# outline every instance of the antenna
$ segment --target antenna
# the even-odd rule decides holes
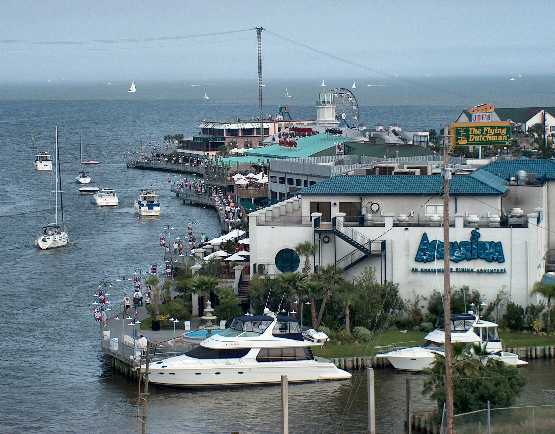
[[[55,170],[55,223],[57,226],[58,222],[58,163],[58,128],[56,125],[55,130],[55,161],[56,165]]]

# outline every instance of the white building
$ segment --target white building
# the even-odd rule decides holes
[[[302,261],[293,249],[302,241],[312,241],[317,247],[312,263],[315,268],[334,264],[344,270],[348,278],[353,278],[368,265],[374,267],[378,280],[398,283],[402,297],[411,298],[416,294],[427,296],[435,289],[442,289],[443,250],[441,220],[443,210],[441,177],[436,175],[393,175],[387,176],[374,175],[370,176],[338,176],[301,190],[300,195],[249,215],[252,272],[275,274],[288,271],[299,271]],[[490,301],[501,288],[518,304],[527,305],[530,301],[530,290],[555,264],[549,264],[549,250],[555,247],[555,163],[548,160],[496,161],[471,175],[454,175],[450,188],[452,283],[455,287],[466,285],[478,290]]]

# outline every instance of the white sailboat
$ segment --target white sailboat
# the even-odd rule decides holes
[[[285,88],[285,97],[290,98],[292,98],[292,95],[290,95],[287,88]]]
[[[211,98],[207,95],[206,89],[204,93],[203,99],[208,100]]]
[[[352,85],[352,89],[356,89],[356,81],[354,81]]]
[[[324,78],[321,83],[321,87],[326,87],[326,84]]]
[[[128,90],[128,93],[136,93],[136,86],[134,81],[132,81]]]
[[[63,227],[63,199],[61,187],[61,174],[59,168],[58,135],[58,129],[56,126],[55,135],[55,217],[55,222],[47,225],[43,227],[42,232],[38,237],[35,242],[38,248],[45,250],[64,246],[68,244],[69,238],[67,233]],[[61,224],[58,223],[58,193],[60,197]]]

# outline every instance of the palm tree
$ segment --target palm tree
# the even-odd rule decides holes
[[[343,270],[339,269],[334,265],[330,265],[321,269],[318,274],[318,279],[324,292],[318,315],[316,326],[317,328],[321,324],[327,303],[338,288],[345,284],[345,281],[343,275]]]
[[[337,294],[342,303],[344,310],[345,320],[345,329],[346,333],[351,334],[351,323],[350,319],[351,315],[351,309],[355,304],[360,297],[360,287],[350,282],[344,281],[338,289]]]
[[[295,247],[295,250],[299,256],[304,256],[304,264],[302,270],[303,274],[307,275],[311,272],[310,256],[313,256],[315,252],[315,245],[309,241],[306,241],[299,244]]]
[[[551,300],[555,295],[555,284],[547,284],[540,282],[536,282],[533,287],[532,294],[538,294],[542,296],[547,299],[547,319],[546,330],[548,333],[551,329]]]
[[[218,284],[219,280],[213,276],[205,275],[198,275],[193,278],[191,288],[191,292],[198,295],[203,298],[203,303],[206,297],[210,298],[210,294],[214,291]]]

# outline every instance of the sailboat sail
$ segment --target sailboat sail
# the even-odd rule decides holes
[[[58,142],[57,127],[56,130],[56,158],[57,182],[58,182],[57,189],[57,195],[59,191],[60,197],[60,207],[61,219],[62,225],[64,220],[63,205],[63,197],[62,182],[61,167],[59,163],[59,149]],[[58,223],[56,217],[56,224]]]
[[[134,81],[132,81],[130,86],[128,90],[129,93],[135,93],[136,91],[136,86]]]

